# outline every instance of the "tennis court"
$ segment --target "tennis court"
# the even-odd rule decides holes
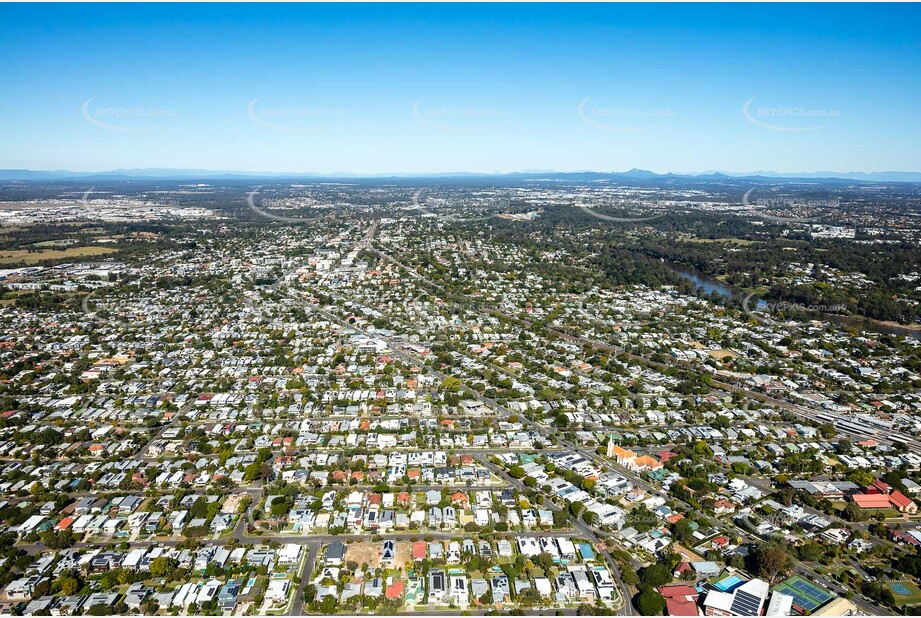
[[[793,597],[795,605],[807,611],[812,612],[836,597],[808,581],[798,576],[794,576],[789,578],[776,587],[775,590]]]
[[[921,588],[911,582],[892,582],[887,584],[890,589],[893,593],[896,602],[899,606],[914,605],[921,604]]]

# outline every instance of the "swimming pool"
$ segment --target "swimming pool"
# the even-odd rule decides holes
[[[744,583],[744,580],[734,574],[714,584],[717,589],[723,592],[730,592]]]

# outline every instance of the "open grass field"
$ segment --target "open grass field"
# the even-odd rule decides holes
[[[67,238],[66,239],[62,239],[43,241],[34,243],[31,247],[40,248],[67,247],[78,243],[77,239]]]
[[[88,246],[83,246],[57,250],[58,249],[36,251],[14,250],[0,252],[0,264],[15,264],[24,263],[28,265],[39,263],[46,260],[72,259],[76,258],[95,257],[117,252],[118,250],[110,247]]]
[[[901,607],[921,604],[921,589],[914,583],[906,581],[907,582],[890,582],[887,585],[894,595],[897,605]]]
[[[740,245],[748,245],[755,244],[763,241],[756,241],[731,237],[733,238],[707,239],[709,238],[690,238],[682,239],[686,242],[697,243],[701,244],[706,243],[714,243]]]

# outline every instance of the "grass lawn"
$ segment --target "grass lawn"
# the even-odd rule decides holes
[[[16,264],[20,263],[35,264],[47,260],[69,259],[87,257],[95,257],[117,252],[118,250],[110,247],[87,246],[56,250],[43,250],[39,251],[13,250],[0,252],[0,264]]]
[[[897,605],[901,607],[908,605],[916,605],[921,604],[921,589],[915,583],[907,582],[893,582],[886,584],[893,593]]]
[[[718,243],[723,244],[746,245],[756,244],[763,241],[756,241],[731,237],[714,239],[700,238],[693,238],[683,239],[684,242],[697,243]]]

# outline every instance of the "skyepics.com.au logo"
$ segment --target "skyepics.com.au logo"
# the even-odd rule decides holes
[[[292,217],[271,212],[257,205],[255,197],[259,192],[259,187],[246,193],[246,203],[248,208],[255,213],[265,218],[284,223],[302,223],[316,221],[324,217]]]
[[[342,110],[325,109],[308,106],[270,106],[260,105],[261,99],[257,97],[249,102],[247,106],[247,114],[251,121],[262,127],[276,131],[294,133],[315,131],[324,127],[334,120],[344,118],[345,114]]]
[[[577,105],[577,114],[583,122],[595,128],[611,132],[637,132],[646,130],[659,123],[662,119],[674,117],[675,113],[672,109],[650,109],[634,107],[612,106],[606,107],[589,105],[590,98],[585,98]]]
[[[96,191],[94,186],[92,186],[82,194],[77,212],[81,216],[92,218],[105,215],[107,210],[116,209],[123,209],[125,204],[120,205],[118,199],[113,197],[111,192],[107,192]],[[179,202],[174,196],[166,200],[157,200],[154,205],[171,208],[175,208],[179,206]],[[94,198],[89,197],[94,193],[100,197]]]
[[[584,212],[598,219],[613,223],[637,223],[651,221],[664,217],[667,213],[667,205],[658,200],[652,202],[634,203],[630,203],[626,201],[621,201],[614,204],[606,204],[601,206],[591,205],[580,202],[576,202],[575,206]],[[641,209],[648,211],[655,210],[655,214],[644,214],[636,216],[627,216],[607,214],[599,211],[599,208],[614,208],[620,210],[627,210],[631,211]]]
[[[743,311],[750,317],[761,323],[769,324],[774,321],[765,315],[782,316],[788,321],[795,316],[806,316],[841,315],[847,313],[847,306],[843,304],[807,304],[784,301],[771,302],[762,300],[756,301],[751,300],[757,295],[752,292],[743,299]]]
[[[500,217],[507,213],[511,200],[510,194],[495,195],[479,198],[473,198],[466,196],[453,201],[447,200],[437,206],[425,204],[426,198],[420,197],[422,192],[415,192],[412,197],[412,208],[426,216],[445,220],[454,223],[481,222]]]
[[[485,108],[468,106],[428,106],[424,104],[424,98],[419,98],[412,106],[411,111],[412,117],[422,124],[440,131],[462,133],[483,131],[511,117],[510,110]]]
[[[165,122],[178,117],[180,113],[175,110],[147,108],[140,106],[94,106],[95,97],[91,97],[85,101],[81,107],[81,114],[87,121],[97,127],[112,131],[129,132],[144,132],[151,131],[164,126]]]
[[[742,113],[747,121],[762,128],[784,132],[802,132],[819,130],[825,127],[828,121],[840,117],[840,110],[834,109],[812,109],[808,108],[779,106],[771,107],[752,107],[756,97],[752,97],[742,105]]]
[[[814,200],[798,198],[782,197],[758,198],[753,200],[752,195],[755,189],[751,188],[743,196],[741,214],[751,214],[759,218],[780,223],[811,223],[817,220],[817,216],[806,216],[806,213],[830,209],[838,209],[841,204],[838,198]],[[800,213],[793,216],[781,216],[768,214],[768,211],[788,211],[792,213]]]

